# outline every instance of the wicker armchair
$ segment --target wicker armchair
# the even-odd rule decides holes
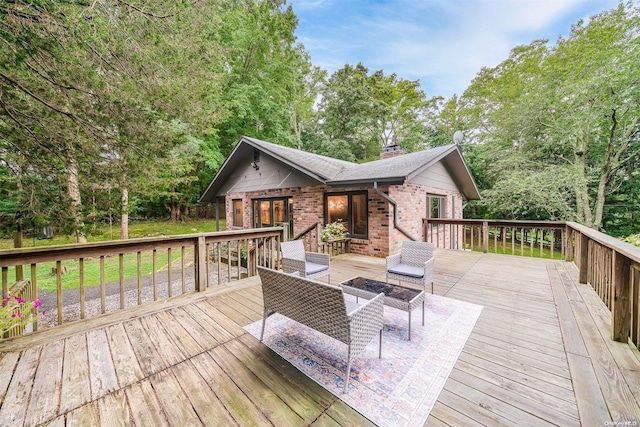
[[[315,279],[327,275],[327,282],[330,283],[330,255],[322,253],[308,252],[305,251],[303,242],[300,240],[292,240],[294,241],[281,242],[280,246],[282,254],[282,265],[284,273],[292,273],[298,271],[301,276],[310,279]]]
[[[434,244],[426,242],[403,241],[402,246],[401,253],[390,256],[386,258],[386,279],[387,283],[391,279],[414,284],[421,285],[426,292],[426,283],[431,283],[431,292],[433,295],[434,255]]]
[[[348,348],[347,364],[345,378],[344,392],[347,394],[352,361],[359,356],[377,334],[379,338],[379,357],[381,357],[382,345],[383,311],[384,294],[380,293],[362,305],[349,306],[345,300],[342,288],[306,279],[296,275],[292,275],[258,266],[257,268],[261,279],[264,305],[263,321],[260,338],[262,342],[267,318],[276,312],[346,344]]]

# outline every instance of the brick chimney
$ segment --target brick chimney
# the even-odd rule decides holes
[[[395,157],[405,154],[405,153],[401,148],[400,146],[396,144],[391,144],[393,145],[389,145],[385,146],[383,151],[380,155],[380,159],[384,159],[388,158]]]

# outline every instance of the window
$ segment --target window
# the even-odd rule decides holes
[[[427,197],[427,210],[426,214],[427,218],[444,218],[444,197],[436,195],[428,194]]]
[[[237,226],[242,227],[243,225],[243,207],[242,200],[240,199],[235,199],[232,201],[233,219],[233,226]]]
[[[329,194],[325,196],[326,223],[341,221],[345,224],[348,233],[350,237],[361,238],[366,239],[368,232],[368,217],[367,192],[358,192],[356,193],[351,193]]]
[[[285,223],[289,223],[291,235],[293,232],[293,219],[292,215],[293,209],[293,198],[275,198],[273,199],[253,199],[253,227],[259,228],[264,227],[279,226]]]

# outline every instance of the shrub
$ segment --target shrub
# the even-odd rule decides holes
[[[42,305],[39,299],[28,302],[18,297],[10,296],[4,299],[0,306],[0,338],[15,328],[23,328],[32,321],[34,316],[43,315],[44,311],[40,312],[38,309]]]

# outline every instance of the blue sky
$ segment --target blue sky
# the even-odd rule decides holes
[[[548,39],[554,44],[560,35],[567,36],[573,23],[599,12],[617,7],[618,0],[289,0],[299,20],[296,35],[311,56],[312,63],[327,70],[330,74],[348,63],[355,64],[362,62],[372,72],[383,68],[386,75],[394,73],[405,79],[419,80],[428,97],[440,95],[448,98],[455,93],[461,95],[483,66],[494,67],[507,58],[512,48],[539,39]]]

